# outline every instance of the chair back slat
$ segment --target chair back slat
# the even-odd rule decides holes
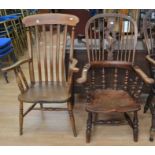
[[[27,31],[27,42],[28,46],[29,58],[30,56],[33,60],[32,48],[31,44],[32,40],[32,36],[30,32],[31,31]],[[33,62],[30,62],[29,65],[29,70],[30,80],[33,84],[35,81],[34,70],[33,66]]]
[[[50,46],[50,52],[51,50],[50,54],[49,58],[50,56],[50,80],[53,81],[53,47],[54,46]],[[50,37],[49,41],[51,45],[53,44],[53,25],[50,25]]]
[[[34,15],[25,17],[23,20],[24,25],[30,30],[27,33],[29,56],[33,60],[31,65],[30,66],[31,70],[30,75],[31,73],[31,81],[34,80],[33,73],[34,72],[36,82],[37,81],[41,81],[39,82],[46,81],[67,81],[68,78],[66,76],[69,69],[69,66],[67,69],[66,66],[67,64],[65,63],[66,57],[66,46],[68,46],[69,46],[69,58],[72,59],[73,57],[74,35],[74,28],[78,22],[79,21],[77,17],[72,15],[58,14],[47,14],[41,15],[43,14]],[[71,33],[68,33],[68,29],[69,25],[72,29]],[[70,44],[68,45],[68,41]]]
[[[57,32],[56,45],[56,79],[58,82],[60,78],[59,74],[60,76],[59,72],[60,72],[59,68],[60,70],[59,65],[60,67],[59,63],[60,57],[60,51],[59,53],[60,47],[60,25],[57,25],[56,32],[57,30],[56,34]]]
[[[37,24],[35,27],[35,33],[36,37],[35,35],[36,41],[35,40],[36,44],[36,50],[37,58],[38,72],[39,81],[42,81],[42,72],[41,61],[40,48],[39,34],[38,26],[39,27]]]
[[[62,81],[66,78],[65,69],[65,47],[67,40],[67,27],[69,26],[65,25],[63,35],[63,42],[64,42],[62,50],[62,54],[61,58],[62,64],[61,62],[62,73],[61,71],[62,77]]]
[[[48,77],[47,64],[47,47],[46,49],[47,44],[47,40],[45,39],[47,39],[46,34],[46,29],[45,31],[46,28],[44,24],[42,27],[42,38],[43,46],[42,44],[44,53],[43,58],[44,56],[44,58],[43,62],[44,61],[43,65],[44,64],[45,80],[46,81],[48,81]]]

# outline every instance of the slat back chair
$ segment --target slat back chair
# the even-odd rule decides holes
[[[134,141],[138,141],[138,117],[137,113],[139,109],[140,111],[139,97],[142,91],[143,83],[141,77],[146,81],[152,82],[152,79],[150,79],[142,72],[138,66],[134,66],[135,51],[137,40],[137,27],[135,21],[130,17],[125,15],[119,14],[110,14],[107,13],[103,14],[99,14],[93,17],[87,22],[85,30],[86,35],[86,39],[88,58],[89,62],[84,66],[82,73],[82,77],[77,80],[78,83],[85,83],[87,104],[86,105],[86,111],[88,112],[88,116],[86,134],[86,141],[90,142],[92,124],[96,125],[99,124],[117,124],[122,122],[115,119],[109,120],[103,120],[99,119],[98,115],[116,113],[120,113],[124,115],[127,121],[133,130]]]
[[[13,69],[15,73],[19,89],[21,93],[18,98],[20,102],[20,134],[22,134],[23,118],[27,113],[33,109],[37,103],[40,103],[42,110],[68,110],[74,135],[76,137],[76,132],[74,118],[72,109],[72,105],[70,101],[71,97],[72,83],[72,78],[73,72],[79,71],[75,67],[77,60],[73,58],[74,33],[74,28],[78,22],[78,18],[76,16],[64,14],[40,14],[36,15],[28,16],[23,19],[23,23],[25,27],[29,29],[27,32],[27,39],[28,45],[29,59],[17,63],[13,66],[3,70],[8,70]],[[31,84],[29,86],[20,65],[28,61],[29,67],[30,80]],[[49,108],[42,105],[45,103],[63,103],[67,101],[67,108]],[[68,61],[69,65],[67,65],[67,57],[65,51],[67,39],[69,39],[71,43],[70,48]],[[27,111],[23,113],[23,102],[34,103]],[[72,31],[70,35],[68,36],[67,30],[71,25]],[[33,39],[35,40],[35,44],[33,43]],[[33,33],[30,32],[34,29]]]
[[[71,17],[67,15],[62,16],[61,14],[53,14],[55,15],[49,14],[45,14],[41,15],[36,15],[23,18],[23,22],[26,27],[30,27],[34,26],[35,32],[35,36],[33,36],[35,39],[35,43],[36,41],[35,47],[33,46],[32,41],[32,36],[30,31],[27,32],[28,44],[28,48],[29,54],[32,59],[36,56],[37,57],[37,61],[33,63],[31,77],[31,82],[34,82],[36,78],[36,80],[41,82],[44,81],[56,81],[65,82],[67,81],[65,63],[65,48],[67,40],[67,28],[70,26],[74,26],[77,22],[77,18],[71,16]],[[71,37],[71,41],[69,57],[71,60],[73,56],[74,31],[74,28],[72,28],[72,32]],[[34,71],[33,69],[36,64],[37,68],[35,70],[36,73],[37,71],[37,76],[35,77]],[[47,28],[46,25],[50,25]],[[49,31],[46,30],[49,29]]]
[[[146,47],[148,54],[146,57],[147,62],[148,60],[150,74],[151,78],[155,79],[155,10],[149,10],[146,14],[143,19],[143,26],[144,38]],[[152,115],[152,120],[150,132],[150,141],[153,141],[154,137],[153,139],[155,128],[155,106],[153,102],[153,99],[155,95],[155,84],[153,83],[154,84],[150,85],[151,88],[144,107],[144,113],[146,113],[149,108]]]

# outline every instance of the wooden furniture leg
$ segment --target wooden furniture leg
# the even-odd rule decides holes
[[[133,125],[133,131],[134,141],[137,142],[138,140],[138,118],[137,111],[134,112]]]
[[[88,118],[87,123],[86,136],[86,142],[89,143],[90,141],[91,135],[92,121],[92,113],[90,112],[88,112]]]

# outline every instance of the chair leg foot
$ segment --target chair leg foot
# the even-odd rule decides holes
[[[24,102],[20,101],[20,105],[19,108],[20,106],[19,111],[19,125],[20,129],[19,134],[22,135],[23,133],[23,103]]]
[[[137,142],[138,140],[138,118],[137,111],[134,112],[133,126],[133,131],[134,141]]]
[[[5,73],[7,72],[3,73],[6,83],[9,83],[7,73]]]
[[[40,105],[41,111],[43,108],[43,104],[41,102]]]
[[[154,106],[152,106],[152,111],[151,109],[152,113],[151,112],[152,116],[152,122],[150,132],[150,141],[153,141],[154,140],[155,130],[155,113]]]
[[[88,118],[87,123],[86,136],[86,143],[89,143],[91,138],[91,134],[92,122],[92,113],[90,112],[88,112]]]
[[[77,137],[77,134],[76,129],[74,116],[73,112],[73,108],[71,102],[69,102],[67,103],[68,111],[69,115],[71,124],[74,137]]]
[[[152,143],[154,140],[154,132],[152,128],[151,128],[150,133],[150,137],[149,139]]]
[[[72,110],[67,111],[69,112],[69,115],[71,124],[74,137],[77,137],[76,126],[75,125],[75,121],[74,117],[73,112]]]

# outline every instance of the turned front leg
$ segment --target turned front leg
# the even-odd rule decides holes
[[[138,140],[138,118],[137,111],[134,112],[133,125],[133,131],[134,141],[137,142]]]
[[[88,112],[87,126],[86,133],[86,142],[89,143],[90,141],[91,135],[92,121],[92,113],[90,112]]]

